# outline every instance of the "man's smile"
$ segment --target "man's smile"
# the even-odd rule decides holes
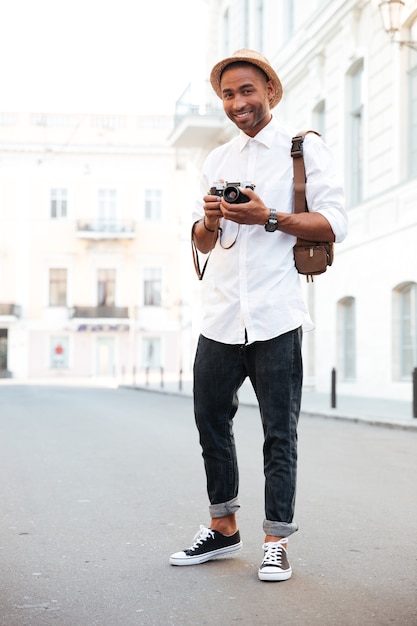
[[[251,113],[251,111],[244,111],[246,112],[238,113],[234,114],[235,117],[240,120],[244,119],[250,115]]]

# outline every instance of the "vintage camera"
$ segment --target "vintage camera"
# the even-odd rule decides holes
[[[209,195],[215,195],[220,197],[224,197],[227,202],[236,204],[249,202],[249,197],[240,191],[239,187],[244,188],[250,188],[254,191],[255,185],[249,182],[224,182],[215,181],[209,191]]]

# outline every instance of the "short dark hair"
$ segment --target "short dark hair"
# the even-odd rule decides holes
[[[264,71],[258,66],[250,62],[246,61],[242,61],[238,60],[240,61],[235,61],[225,66],[222,71],[220,75],[220,81],[225,71],[231,68],[247,67],[251,67],[255,69],[258,73],[264,77],[266,82],[270,80]]]

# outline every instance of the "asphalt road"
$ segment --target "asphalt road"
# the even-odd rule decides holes
[[[301,528],[290,541],[289,552],[294,574],[289,582],[261,583],[256,576],[261,557],[263,508],[262,437],[257,408],[242,405],[235,420],[241,477],[241,508],[239,519],[244,548],[236,556],[192,567],[170,567],[169,554],[189,546],[201,523],[208,524],[204,472],[189,398],[125,389],[0,385],[0,483],[2,507],[0,530],[0,626],[183,626],[231,624],[246,626],[417,626],[417,433],[320,418],[302,419],[300,426],[300,464],[296,518]]]

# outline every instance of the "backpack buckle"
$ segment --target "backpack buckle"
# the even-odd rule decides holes
[[[303,145],[304,137],[301,135],[292,138],[291,155],[291,157],[295,158],[302,157],[303,155]]]

